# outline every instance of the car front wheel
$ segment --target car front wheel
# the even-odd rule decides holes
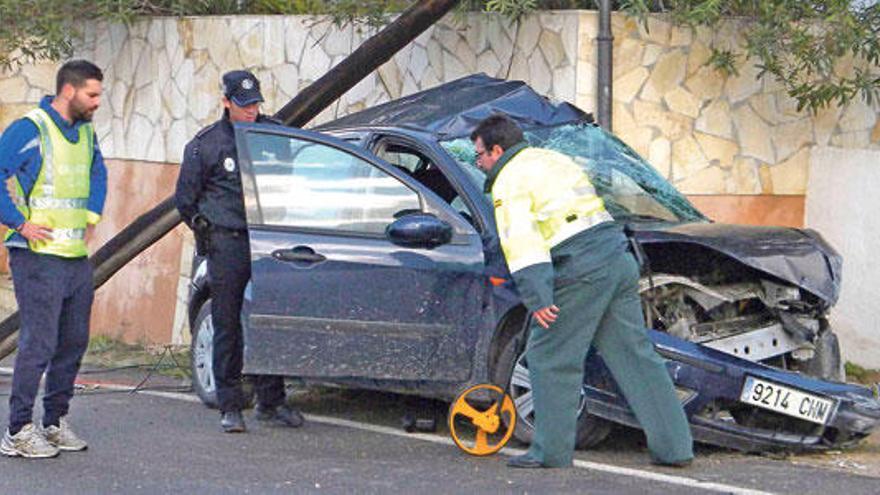
[[[508,393],[515,403],[517,417],[514,435],[519,440],[525,443],[531,443],[534,432],[534,413],[532,389],[524,350],[524,346],[518,345],[525,336],[522,333],[506,342],[500,354],[495,367],[494,383],[504,384]],[[586,409],[586,400],[582,390],[578,408],[578,414],[576,440],[576,447],[582,449],[593,447],[603,441],[611,431],[612,423],[589,413]]]
[[[214,329],[211,314],[211,301],[207,300],[201,307],[193,324],[191,348],[191,362],[192,382],[194,390],[205,405],[211,408],[217,408],[216,386],[212,366]]]

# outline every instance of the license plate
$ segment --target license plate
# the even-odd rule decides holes
[[[819,424],[825,424],[836,408],[836,401],[764,380],[753,377],[747,376],[740,398],[742,402],[804,420]]]

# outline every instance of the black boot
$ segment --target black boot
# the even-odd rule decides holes
[[[270,422],[275,425],[294,428],[301,427],[304,423],[304,418],[300,412],[286,405],[275,407],[265,407],[258,404],[255,409],[255,416],[257,420],[265,422]]]
[[[241,433],[246,431],[244,420],[241,411],[235,411],[221,412],[221,427],[225,433]]]

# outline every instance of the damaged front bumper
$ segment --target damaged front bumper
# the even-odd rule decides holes
[[[880,424],[880,400],[871,389],[856,385],[824,381],[759,364],[659,332],[651,330],[649,334],[658,352],[668,360],[667,364],[689,420],[695,441],[750,452],[778,450],[795,451],[823,450],[850,446],[867,436]],[[835,406],[821,424],[754,406],[740,399],[748,376],[831,401]],[[615,386],[610,374],[598,356],[592,354],[587,364],[587,409],[591,414],[638,428],[638,423]]]

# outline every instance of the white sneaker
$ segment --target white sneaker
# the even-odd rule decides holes
[[[14,435],[10,435],[8,428],[0,444],[0,453],[10,457],[39,458],[49,458],[57,456],[60,452],[58,448],[47,441],[42,431],[36,428],[33,423],[29,423],[22,428],[19,432]]]
[[[78,437],[71,429],[65,418],[60,418],[58,426],[51,425],[43,428],[45,437],[48,442],[62,451],[80,451],[85,450],[89,447],[86,442]]]

